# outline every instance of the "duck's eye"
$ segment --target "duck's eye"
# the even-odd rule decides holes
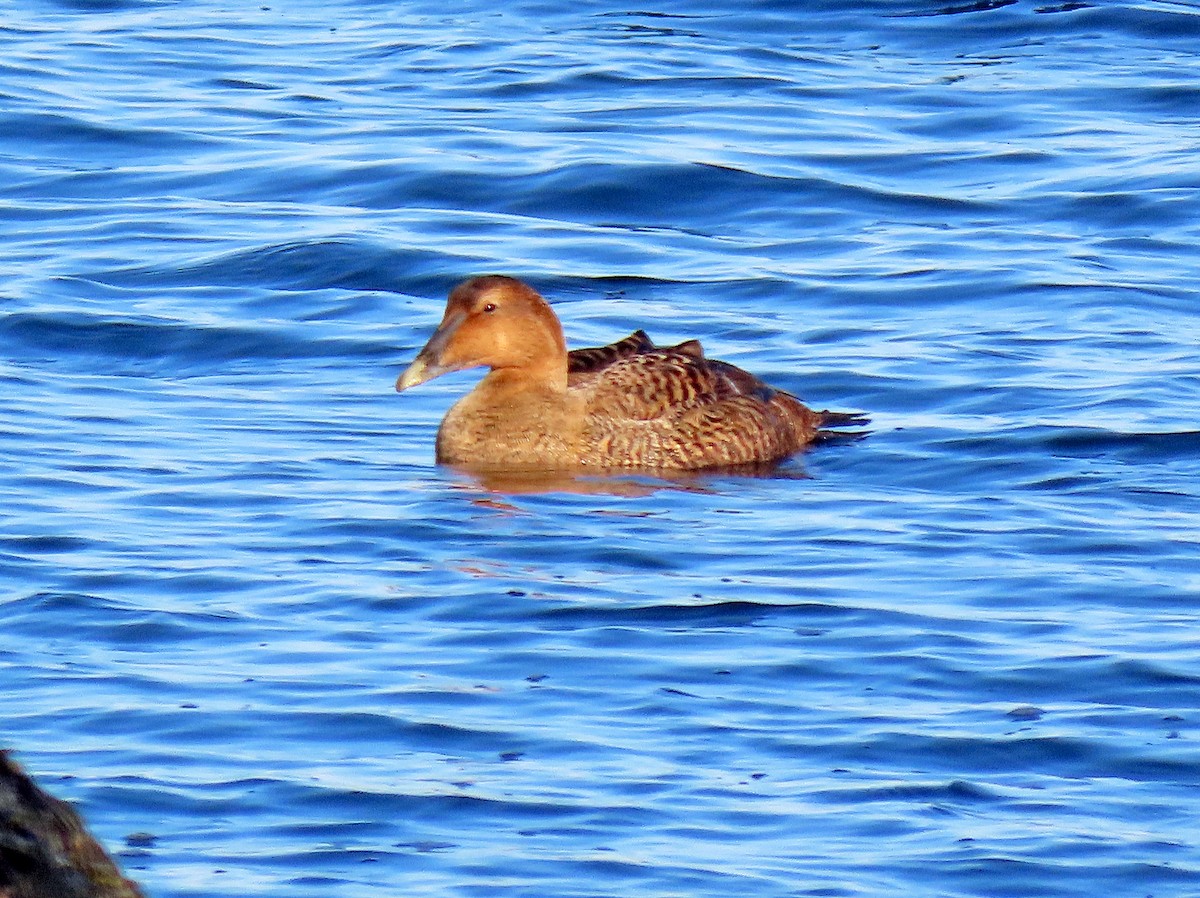
[[[483,313],[490,313],[494,312],[497,308],[496,304],[492,302],[487,302],[482,308]]]

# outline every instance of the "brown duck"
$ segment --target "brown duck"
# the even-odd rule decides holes
[[[438,462],[487,469],[539,470],[600,469],[693,469],[761,464],[783,459],[823,435],[828,426],[863,425],[867,420],[859,415],[810,410],[792,395],[774,388],[733,365],[705,358],[698,340],[657,348],[642,330],[608,346],[567,351],[560,322],[548,303],[528,285],[507,276],[488,276],[471,279],[452,290],[440,326],[395,385],[399,392],[451,371],[483,366],[491,369],[473,391],[450,408],[437,433],[436,454]]]

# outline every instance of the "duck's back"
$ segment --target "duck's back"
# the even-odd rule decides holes
[[[656,349],[656,347],[644,330],[637,330],[626,338],[604,346],[583,348],[573,350],[568,353],[568,376],[596,374],[618,360]]]
[[[689,341],[674,347],[656,348],[641,331],[612,346],[580,351],[577,363],[572,352],[570,390],[583,397],[586,418],[580,460],[582,465],[608,467],[695,468],[752,464],[785,458],[812,440],[824,421],[823,413],[813,412],[788,393],[774,389],[747,372],[727,363],[706,359],[698,341]]]

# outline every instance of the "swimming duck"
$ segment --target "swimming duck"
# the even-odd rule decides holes
[[[693,340],[669,347],[657,347],[642,330],[610,345],[568,352],[560,322],[548,303],[533,288],[514,278],[494,275],[470,279],[451,291],[441,323],[411,365],[397,378],[396,391],[403,391],[448,372],[480,366],[491,369],[473,391],[453,405],[442,422],[436,438],[436,458],[441,463],[486,469],[566,470],[579,468],[684,470],[759,464],[784,459],[822,435],[824,427],[866,424],[863,416],[810,410],[795,397],[730,364],[705,358],[700,342]]]

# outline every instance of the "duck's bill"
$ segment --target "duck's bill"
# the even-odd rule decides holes
[[[433,379],[454,369],[449,367],[444,367],[434,363],[422,352],[399,377],[396,382],[396,390],[400,392]]]
[[[395,385],[397,393],[425,382],[430,378],[427,372],[427,367],[421,359],[416,359],[398,378]]]
[[[401,374],[396,383],[396,390],[399,392],[426,382],[444,374],[462,368],[461,364],[445,364],[443,357],[457,330],[462,321],[461,316],[447,316],[407,369]]]

